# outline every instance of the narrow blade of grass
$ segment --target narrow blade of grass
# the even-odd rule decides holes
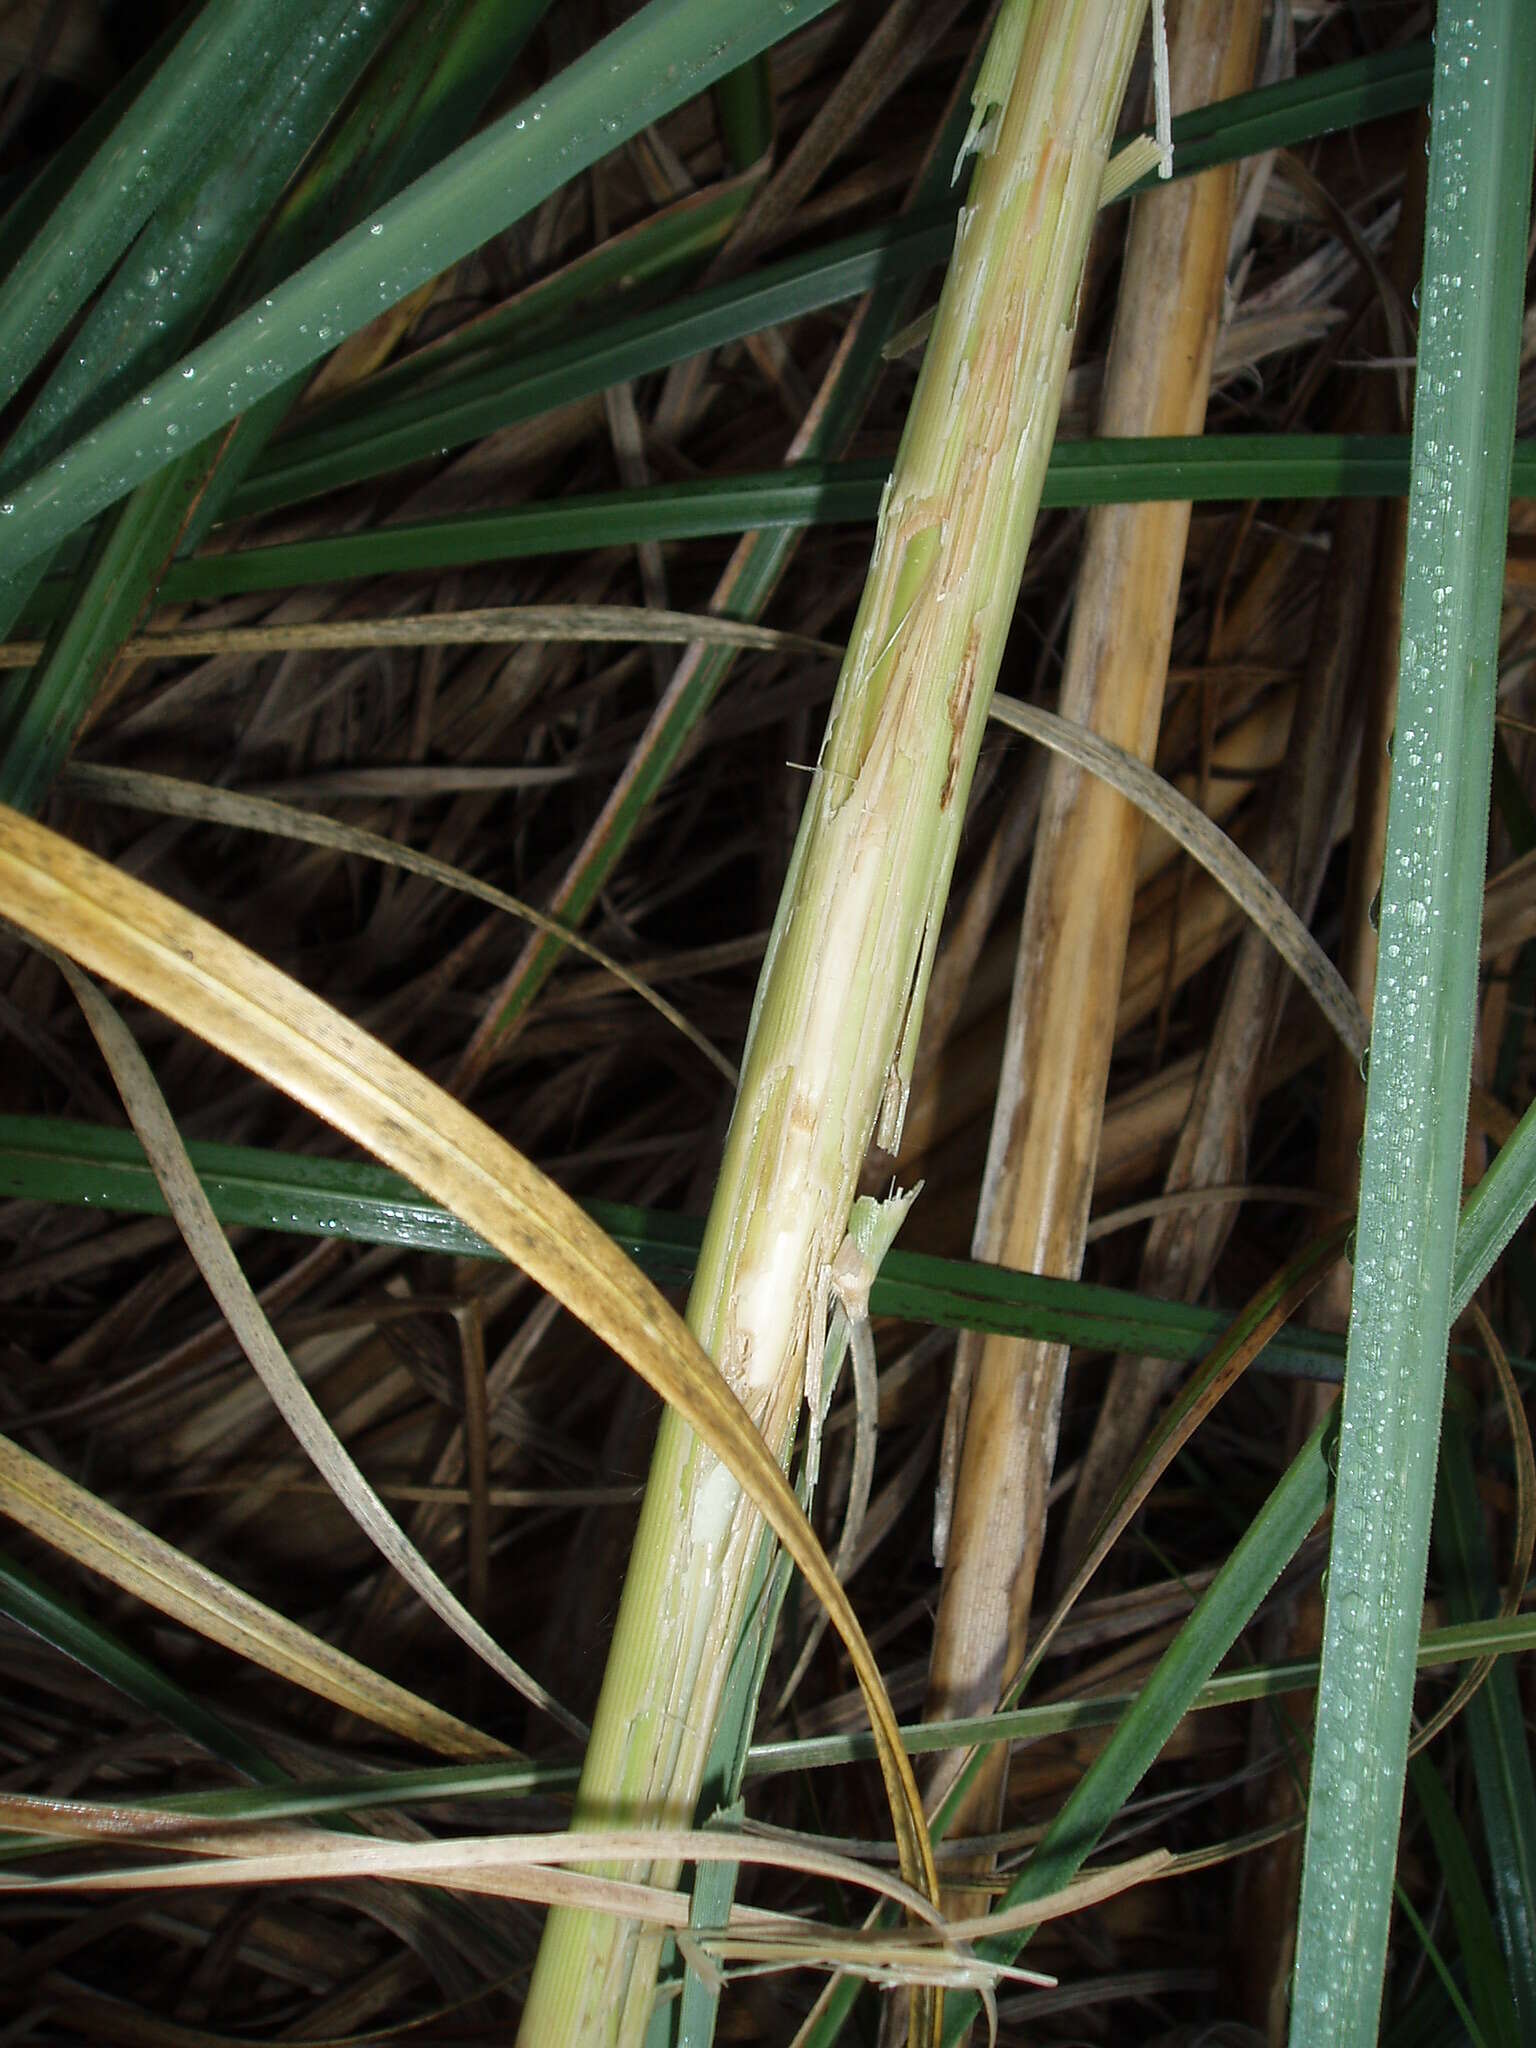
[[[1479,1878],[1470,1844],[1440,1779],[1427,1757],[1420,1755],[1409,1764],[1409,1783],[1429,1830],[1440,1877],[1446,1888],[1477,2029],[1488,2048],[1519,2048],[1520,2038],[1505,1964]]]
[[[871,523],[889,472],[882,462],[811,460],[766,472],[570,497],[499,512],[379,528],[359,534],[236,550],[173,565],[159,587],[167,603],[532,557],[726,534],[794,534],[810,526]],[[1185,442],[1171,437],[1059,443],[1053,450],[1042,493],[1043,508],[1188,499],[1201,504],[1271,497],[1405,496],[1410,444],[1402,437],[1212,435]],[[50,578],[28,609],[31,628],[46,626],[62,612],[69,586]],[[1512,496],[1536,498],[1536,443],[1524,440],[1514,449]],[[758,577],[739,579],[738,618],[757,617],[776,581],[764,575],[765,595],[755,598]]]
[[[221,1758],[258,1784],[286,1783],[284,1776],[257,1747],[148,1660],[12,1558],[0,1552],[0,1611],[106,1682],[124,1696],[178,1728],[213,1755]]]
[[[1530,2040],[1536,2032],[1536,1785],[1522,1704],[1514,1673],[1501,1660],[1466,1708],[1463,1719],[1474,1775],[1505,1967],[1519,2022],[1516,2038]],[[1470,1450],[1459,1416],[1448,1411],[1442,1452],[1435,1530],[1436,1550],[1446,1587],[1449,1610],[1456,1619],[1474,1620],[1497,1608],[1498,1602]]]
[[[739,171],[759,162],[773,147],[775,113],[771,72],[764,59],[759,58],[727,74],[714,89],[717,116],[728,156]]]
[[[449,1756],[486,1757],[504,1752],[505,1746],[364,1666],[253,1598],[4,1437],[0,1437],[0,1511],[72,1558],[199,1633],[348,1711]]]
[[[1188,1362],[1202,1355],[1228,1322],[1222,1311],[1143,1298],[1127,1290],[896,1250],[886,1256],[871,1295],[872,1314],[932,1325],[1060,1341],[1084,1352],[1137,1348],[1149,1355]],[[197,1141],[188,1149],[221,1223],[478,1258],[501,1257],[490,1244],[401,1176],[369,1164]],[[58,1202],[137,1214],[166,1214],[163,1196],[133,1133],[68,1120],[0,1117],[0,1191],[15,1199]],[[683,1284],[692,1276],[703,1231],[698,1219],[594,1200],[585,1210],[660,1283]],[[1343,1341],[1328,1332],[1290,1326],[1269,1342],[1253,1369],[1336,1382],[1342,1375]],[[1483,1277],[1475,1240],[1457,1260],[1457,1284],[1471,1292]],[[1515,1360],[1516,1368],[1532,1372],[1531,1360]]]
[[[1339,1474],[1292,2010],[1292,2048],[1363,2048],[1377,2033],[1412,1694],[1412,1655],[1424,1583],[1467,1102],[1490,774],[1493,706],[1536,107],[1536,16],[1522,0],[1493,0],[1477,10],[1442,9],[1439,17],[1398,706]]]

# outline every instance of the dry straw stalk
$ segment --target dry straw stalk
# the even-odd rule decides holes
[[[1049,775],[1016,960],[1010,1019],[973,1254],[1041,1273],[1076,1277],[1081,1268],[1109,1067],[1123,994],[1142,819],[1119,794],[1077,769],[1055,762]],[[990,1711],[1021,1661],[1041,1546],[1067,1356],[1064,1346],[972,1337],[961,1340],[945,1447],[946,1470],[957,1468],[952,1539],[945,1490],[941,1490],[939,1545],[950,1539],[931,1670],[929,1710],[939,1717]],[[1121,435],[1198,433],[1204,424],[1231,222],[1233,173],[1227,169],[1150,195],[1133,217],[1106,377],[1102,432]],[[1190,516],[1189,504],[1105,507],[1090,516],[1061,693],[1061,714],[1147,759],[1156,744]],[[1197,106],[1251,84],[1261,10],[1249,0],[1188,0],[1172,18],[1174,104]],[[956,1831],[985,1834],[996,1828],[1008,1752],[1000,1746],[977,1782]],[[973,1383],[969,1420],[959,1457],[966,1392]]]

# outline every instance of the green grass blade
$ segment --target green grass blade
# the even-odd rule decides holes
[[[883,1262],[870,1299],[873,1313],[932,1325],[1062,1341],[1084,1351],[1128,1349],[1187,1362],[1203,1355],[1230,1320],[1219,1311],[1142,1298],[1127,1291],[893,1249]],[[221,1223],[462,1256],[497,1257],[483,1240],[404,1180],[375,1165],[197,1142],[188,1149]],[[0,1117],[0,1192],[11,1198],[72,1204],[133,1214],[166,1214],[162,1191],[133,1132],[63,1120]],[[588,1212],[661,1283],[682,1284],[692,1278],[703,1228],[699,1221],[612,1203],[592,1202]],[[1336,1336],[1290,1326],[1269,1344],[1253,1368],[1325,1379],[1339,1378],[1342,1347]]]
[[[1520,2039],[1504,1961],[1466,1834],[1431,1762],[1421,1754],[1409,1764],[1409,1783],[1427,1826],[1450,1905],[1476,2025],[1487,2048],[1519,2048]]]
[[[143,486],[126,505],[109,513],[92,537],[92,547],[66,592],[38,662],[30,671],[13,673],[0,690],[0,801],[35,815],[125,638],[132,630],[184,531],[188,507],[179,466]],[[12,599],[25,587],[12,582]]]
[[[533,133],[525,113],[515,113],[426,180],[410,204],[382,215],[381,224],[402,230],[388,245],[394,275],[378,283],[380,247],[361,246],[355,234],[283,289],[271,323],[252,313],[199,354],[201,370],[228,383],[228,408],[214,418],[221,402],[211,380],[192,395],[160,380],[147,419],[119,416],[110,442],[78,450],[79,463],[64,495],[95,491],[89,511],[66,513],[40,478],[33,480],[38,515],[58,533],[67,532],[115,493],[104,471],[119,460],[133,462],[132,483],[168,457],[158,438],[173,418],[188,441],[202,437],[285,379],[271,352],[284,346],[295,369],[316,359],[336,340],[501,227],[681,96],[678,78],[650,61],[652,29],[685,47],[694,15],[710,13],[705,0],[693,0],[669,22],[657,22],[660,0],[555,83],[537,108],[552,123],[568,117],[575,125],[565,169],[550,166],[559,149]],[[1422,98],[1422,49],[1417,46],[1392,58],[1347,65],[1188,114],[1174,124],[1176,150],[1185,145],[1190,171],[1258,148],[1294,144],[1351,119],[1374,118]],[[822,10],[831,0],[784,0],[791,19],[775,25],[770,0],[753,0],[731,24],[741,43],[715,40],[707,77],[688,61],[700,86],[717,75],[716,58],[728,60],[753,43],[755,52]],[[606,78],[597,62],[612,44],[625,99],[653,97],[637,112],[622,118],[603,106]],[[514,144],[507,173],[527,205],[512,203],[496,188],[494,149]],[[402,282],[394,250],[413,236],[424,237],[416,269]],[[465,189],[465,227],[459,230],[451,194],[461,178]],[[13,561],[46,550],[47,541],[14,545]]]
[[[160,1715],[208,1751],[261,1785],[286,1784],[285,1777],[254,1744],[193,1698],[155,1666],[5,1553],[0,1552],[0,1610],[148,1711]]]
[[[641,128],[828,8],[832,0],[741,0],[725,14],[714,0],[653,0],[646,7],[559,74],[544,91],[505,116],[193,352],[43,471],[20,483],[0,507],[9,559],[18,566],[44,554],[89,518],[172,460],[188,442],[203,440],[386,309],[510,224]]]
[[[141,1803],[210,1818],[293,1819],[477,1798],[560,1792],[575,1785],[577,1765],[492,1761],[307,1779],[299,1786],[275,1778],[261,1785],[155,1796]],[[949,1747],[991,1741],[1037,1741],[1051,1736],[1114,1725],[1134,1706],[1135,1694],[1114,1693],[1027,1707],[969,1721],[909,1723],[901,1732],[909,1755],[936,1754]],[[744,1776],[756,1780],[870,1761],[874,1753],[872,1737],[852,1733],[761,1743],[748,1750]],[[1506,1622],[1426,1632],[1418,1650],[1421,1669],[1437,1669],[1490,1654],[1517,1655],[1536,1647],[1536,1616],[1522,1615]],[[1228,1711],[1235,1706],[1291,1693],[1316,1681],[1316,1660],[1269,1666],[1248,1666],[1210,1679],[1191,1699],[1190,1712]]]
[[[1458,1237],[1457,1263],[1449,1308],[1453,1322],[1461,1313],[1495,1261],[1536,1204],[1536,1104],[1528,1108],[1465,1203]]]
[[[1001,1901],[1005,1910],[1021,1906],[1070,1881],[1120,1811],[1198,1693],[1326,1506],[1330,1480],[1327,1452],[1333,1417],[1318,1426],[1234,1549],[1106,1745],[1047,1828],[1037,1851]],[[946,2001],[944,2037],[946,2044],[960,2041],[978,2012],[974,1993]],[[1028,1936],[1011,1935],[977,1944],[979,1952],[1001,1962],[1012,1961]]]
[[[775,111],[771,71],[764,59],[760,58],[726,75],[715,88],[715,102],[718,121],[728,157],[737,170],[745,170],[767,156],[774,144]]]
[[[308,424],[238,497],[232,515],[263,513],[460,445],[541,411],[856,295],[873,285],[928,271],[946,259],[952,237],[955,199],[948,195],[923,215],[893,222],[698,294],[692,301],[610,327],[595,337],[577,330],[551,342],[545,359],[491,367],[446,394],[384,404],[388,388],[377,379],[345,407],[354,424]],[[1369,108],[1395,112],[1428,91],[1428,56],[1421,46],[1412,64],[1396,58],[1381,80],[1375,60],[1323,74],[1334,89],[1320,89],[1316,80],[1267,89],[1206,109],[1175,125],[1176,148],[1187,133],[1189,156],[1179,167],[1190,172],[1260,149],[1303,140]],[[411,367],[403,364],[396,377],[408,381]]]
[[[51,216],[56,215],[73,186],[188,31],[188,23],[174,20],[96,107],[62,148],[53,153],[28,181],[17,179],[15,196],[0,219],[0,284],[12,276]]]
[[[312,9],[306,0],[209,0],[159,64],[145,72],[145,83],[9,274],[0,304],[0,404],[12,397],[156,208],[196,178],[227,130],[265,100],[273,75],[288,56]],[[9,233],[25,226],[50,186],[36,197],[25,193],[5,225]]]
[[[1063,1342],[1083,1352],[1131,1349],[1184,1363],[1202,1357],[1231,1322],[1225,1311],[1142,1297],[1126,1290],[893,1249],[880,1268],[871,1299],[873,1314],[936,1326]],[[409,1183],[377,1165],[197,1141],[188,1148],[221,1223],[464,1257],[497,1257],[484,1241]],[[167,1214],[160,1187],[133,1132],[61,1119],[0,1117],[0,1192],[10,1198],[85,1206],[124,1213]],[[620,1204],[591,1202],[587,1210],[659,1283],[684,1284],[692,1277],[703,1227],[698,1220]],[[1251,1369],[1328,1381],[1340,1379],[1344,1342],[1332,1333],[1291,1325],[1272,1339]],[[1514,1359],[1517,1370],[1536,1371],[1530,1361]],[[1467,1271],[1466,1256],[1458,1249],[1457,1273]]]
[[[263,24],[279,62],[271,77],[254,65],[255,86],[245,75],[210,108],[209,140],[176,164],[176,174],[125,258],[98,297],[10,440],[0,465],[1,511],[19,477],[38,475],[69,441],[91,429],[145,380],[160,374],[192,340],[247,247],[254,226],[302,157],[306,130],[315,130],[333,108],[327,81],[350,82],[402,0],[389,0],[371,17],[366,0],[325,0],[321,6],[288,0]],[[46,553],[27,560],[7,549],[0,567],[0,631],[8,631],[46,564]],[[24,708],[19,691],[11,688],[0,713],[0,744],[11,746]],[[71,315],[83,301],[66,264],[54,290],[72,292]],[[167,429],[168,458],[182,454],[174,422]]]
[[[159,587],[164,602],[180,603],[246,593],[633,544],[751,532],[795,532],[811,526],[872,522],[889,470],[877,461],[809,461],[766,472],[564,498],[502,512],[375,529],[354,535],[248,549],[174,564]],[[1056,445],[1041,500],[1052,509],[1100,503],[1170,501],[1219,502],[1257,497],[1400,496],[1407,492],[1409,447],[1406,439],[1298,435],[1069,442]],[[69,584],[50,578],[30,604],[26,624],[33,630],[52,624],[67,604]],[[1511,494],[1536,497],[1536,442],[1516,444]]]
[[[594,336],[556,341],[530,362],[517,361],[455,378],[450,388],[367,410],[356,422],[328,431],[306,432],[278,448],[229,507],[233,517],[261,514],[456,448],[519,421],[863,293],[879,281],[918,276],[941,264],[953,243],[953,221],[947,212],[939,221],[869,230],[807,257],[796,257],[611,325]]]
[[[427,0],[390,41],[336,134],[286,199],[257,249],[245,281],[249,297],[269,290],[322,250],[328,241],[398,193],[468,135],[549,6],[549,0]],[[219,518],[302,392],[308,377],[302,371],[243,414],[227,437],[210,444],[210,452],[182,486],[196,502],[180,551],[189,552]],[[183,462],[162,476],[192,470]]]
[[[1520,1694],[1512,1671],[1501,1661],[1465,1708],[1462,1720],[1472,1761],[1504,1960],[1519,2022],[1516,2039],[1536,2038],[1536,1783]],[[1470,1451],[1460,1417],[1448,1407],[1440,1472],[1435,1531],[1436,1552],[1452,1616],[1471,1620],[1491,1613],[1499,1603]]]
[[[1423,1593],[1469,1079],[1508,492],[1536,109],[1536,14],[1525,0],[1489,0],[1481,9],[1439,14],[1399,691],[1338,1487],[1292,2009],[1291,2048],[1362,2048],[1376,2039],[1401,1806],[1417,1625]]]
[[[1184,114],[1172,123],[1176,175],[1191,175],[1225,162],[1298,143],[1425,105],[1431,91],[1433,50],[1427,42],[1420,41],[1264,87]],[[1132,189],[1149,189],[1155,176]]]
[[[504,306],[497,307],[373,374],[358,387],[307,413],[304,431],[324,432],[427,389],[544,346],[563,332],[578,346],[595,321],[619,304],[639,312],[686,282],[729,235],[757,188],[745,175],[689,194],[526,287]],[[305,437],[296,430],[293,447],[303,447]]]
[[[1410,446],[1407,437],[1297,434],[1092,439],[1060,442],[1053,449],[1041,500],[1045,509],[1163,501],[1222,502],[1252,499],[1384,498],[1405,496],[1409,479]],[[584,502],[622,522],[631,512],[637,524],[629,538],[692,538],[704,533],[874,518],[887,472],[876,463],[802,463],[767,473],[595,496]],[[586,361],[558,363],[547,369],[530,368],[526,387],[544,392],[537,404],[518,401],[518,419],[604,387],[601,380],[588,381]],[[1511,479],[1512,495],[1529,496],[1536,488],[1536,443],[1521,443]],[[573,497],[505,518],[577,518],[583,500]],[[234,511],[272,510],[287,497],[264,504],[269,479],[261,477],[239,496]],[[316,470],[297,462],[281,475],[309,490],[348,480],[336,474],[323,486]],[[686,508],[711,505],[721,515],[729,504],[735,525],[694,525]],[[668,310],[643,326],[682,328],[684,317]],[[627,368],[632,376],[662,365],[636,357]],[[604,533],[582,524],[598,546],[612,539],[615,527]],[[372,543],[388,543],[402,528],[369,535]],[[411,430],[413,453],[425,452],[415,427]],[[569,537],[551,546],[573,545]]]
[[[202,152],[195,177],[183,172],[98,300],[5,452],[4,475],[8,485],[23,468],[55,456],[66,438],[80,433],[169,366],[187,347],[246,252],[257,229],[405,0],[327,0],[318,8],[312,0],[272,26],[288,45],[280,72],[261,92],[225,110],[213,144]],[[187,429],[180,424],[168,438],[173,458]]]
[[[1400,1884],[1394,1884],[1394,1896],[1404,1918],[1435,1975],[1455,2018],[1457,2031],[1447,2037],[1456,2042],[1456,2048],[1490,2048],[1488,2043],[1462,1993],[1456,1977],[1442,1956],[1433,1936]]]

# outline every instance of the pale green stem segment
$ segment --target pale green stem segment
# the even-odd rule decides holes
[[[997,31],[1014,62],[984,66],[972,139],[978,162],[899,454],[879,515],[875,549],[758,987],[735,1110],[687,1318],[780,1457],[786,1456],[810,1356],[820,1359],[834,1268],[870,1143],[898,1146],[924,998],[974,764],[1036,514],[1072,339],[1082,264],[1146,0],[1005,0]],[[759,1540],[759,1518],[726,1471],[669,1412],[663,1419],[577,1803],[576,1824],[685,1822],[691,1814]],[[636,1926],[560,1910],[550,1913],[519,2040],[539,2046],[638,2042],[649,2017],[658,1941]]]

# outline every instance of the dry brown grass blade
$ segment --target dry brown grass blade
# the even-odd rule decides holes
[[[1050,774],[1016,966],[1014,1018],[973,1248],[976,1256],[1043,1273],[1073,1276],[1079,1271],[1132,897],[1140,818],[1129,804],[1077,770]],[[951,1527],[935,1529],[947,1558],[931,1666],[927,1713],[944,1717],[988,1710],[1023,1653],[1062,1395],[1065,1349],[991,1339],[960,1343],[940,1482],[953,1506]],[[1196,433],[1204,422],[1212,348],[1220,315],[1233,189],[1229,172],[1149,195],[1132,217],[1100,431],[1110,434]],[[1145,758],[1153,753],[1188,529],[1189,507],[1101,508],[1089,521],[1061,700],[1062,713]],[[1174,103],[1180,108],[1227,96],[1251,81],[1261,9],[1250,0],[1187,0],[1174,21]],[[1008,1754],[1000,1746],[955,1825],[963,1833],[995,1828]]]
[[[720,617],[645,606],[558,604],[487,608],[337,621],[306,621],[253,627],[189,628],[139,635],[123,643],[122,658],[142,661],[225,655],[262,656],[277,652],[506,644],[553,641],[657,645],[725,645],[750,650],[841,658],[840,645],[800,634]],[[18,640],[0,643],[0,669],[29,667],[42,657],[44,641]]]
[[[677,1313],[573,1200],[469,1111],[402,1059],[266,961],[174,903],[21,815],[0,807],[0,901],[11,921],[168,1014],[311,1109],[437,1199],[578,1315],[677,1410],[746,1490],[834,1619],[867,1698],[907,1880],[931,1891],[932,1867],[920,1798],[875,1659],[849,1602],[775,1459],[731,1390]]]
[[[375,833],[265,798],[139,771],[76,763],[66,766],[60,778],[65,787],[95,799],[244,830],[257,831],[366,858],[410,872],[476,899],[536,926],[596,964],[647,1003],[686,1038],[734,1087],[736,1069],[681,1012],[640,976],[587,939],[522,901],[443,861]]]
[[[1262,870],[1197,806],[1133,755],[1066,719],[1010,698],[994,699],[991,716],[1071,760],[1108,783],[1192,855],[1242,909],[1260,937],[1291,970],[1318,1005],[1347,1052],[1358,1062],[1369,1041],[1365,1018],[1358,1002],[1303,920]]]
[[[583,1742],[587,1727],[516,1662],[461,1603],[408,1538],[348,1452],[291,1361],[249,1283],[187,1153],[171,1112],[136,1041],[111,1004],[74,964],[48,948],[82,1008],[189,1251],[241,1347],[284,1421],[337,1497],[390,1564],[439,1618],[514,1690]]]
[[[365,1667],[282,1617],[5,1438],[0,1438],[0,1511],[65,1554],[198,1633],[361,1718],[447,1756],[472,1760],[508,1756],[508,1748]]]
[[[904,1908],[920,1941],[947,1941],[946,1925],[925,1897],[879,1866],[820,1846],[724,1829],[614,1829],[465,1836],[443,1841],[397,1841],[309,1827],[246,1823],[209,1824],[161,1808],[0,1796],[0,1825],[68,1842],[163,1847],[199,1861],[71,1873],[56,1878],[0,1877],[0,1890],[137,1890],[371,1879],[429,1883],[450,1889],[548,1902],[571,1896],[562,1866],[597,1862],[635,1865],[653,1855],[680,1863],[744,1863],[784,1869],[873,1894]],[[666,1927],[688,1925],[688,1896],[669,1889],[572,1874],[597,1909],[630,1918],[637,1898],[644,1918]],[[737,1907],[732,1923],[776,1925],[814,1935],[819,1923]]]
[[[729,1862],[778,1868],[870,1893],[902,1907],[910,1917],[905,1929],[834,1930],[806,1917],[733,1907],[725,1927],[692,1929],[702,1950],[720,1962],[753,1961],[773,1967],[851,1970],[876,1982],[932,1982],[982,1988],[999,1977],[1050,1984],[1035,1971],[1001,1968],[967,1954],[961,1943],[1081,1912],[1167,1873],[1175,1860],[1163,1849],[1090,1872],[1010,1915],[947,1925],[924,1898],[884,1870],[814,1844],[722,1829],[604,1830],[580,1833],[474,1836],[439,1842],[403,1842],[258,1823],[213,1825],[162,1809],[8,1795],[0,1799],[0,1826],[72,1844],[162,1849],[188,1860],[49,1876],[0,1875],[0,1892],[135,1892],[370,1879],[427,1884],[468,1893],[549,1903],[571,1903],[677,1930],[689,1927],[689,1898],[673,1890],[566,1870],[574,1862],[632,1863],[648,1852],[681,1863]]]

